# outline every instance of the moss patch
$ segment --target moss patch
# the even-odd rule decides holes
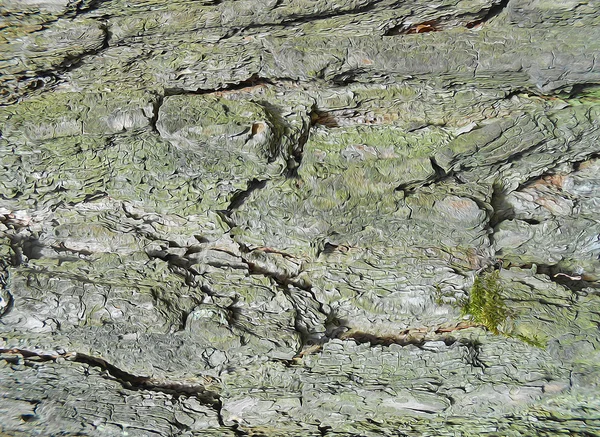
[[[518,320],[519,313],[507,306],[505,300],[507,293],[502,284],[499,270],[476,277],[468,299],[462,306],[462,314],[469,317],[472,322],[485,327],[494,334],[498,335],[502,334],[507,337],[517,339],[531,346],[542,348],[546,347],[547,339],[542,333],[530,328],[528,324]]]
[[[468,301],[464,305],[462,309],[463,315],[468,315],[473,322],[484,326],[491,332],[495,334],[500,334],[499,327],[505,322],[509,315],[509,311],[502,297],[502,287],[499,278],[499,272],[495,271],[492,273],[476,277],[476,278],[470,293]]]

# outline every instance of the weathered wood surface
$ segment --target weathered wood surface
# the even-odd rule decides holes
[[[0,233],[0,435],[179,436],[204,435],[438,435],[443,436],[600,435],[600,86],[600,5],[599,1],[509,0],[334,0],[146,1],[102,0],[3,0],[0,23]]]

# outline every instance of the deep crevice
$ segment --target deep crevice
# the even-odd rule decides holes
[[[568,93],[567,99],[575,99],[585,97],[592,91],[600,91],[600,83],[587,82],[585,83],[580,83],[573,85]],[[599,100],[600,98],[596,97]]]
[[[219,88],[206,89],[198,88],[195,90],[191,90],[180,88],[164,88],[163,98],[164,97],[183,95],[201,95],[212,94],[220,92],[246,90],[244,89],[260,86],[274,85],[274,83],[271,79],[262,77],[256,73],[252,73],[248,78],[235,83],[227,84]]]
[[[466,339],[462,339],[457,343],[462,347],[466,348],[467,352],[465,359],[466,363],[475,368],[480,368],[484,373],[488,366],[480,359],[480,356],[482,343],[476,340]]]
[[[93,12],[97,10],[105,3],[111,2],[108,0],[92,0],[88,2],[85,0],[76,0],[78,1],[69,4],[66,11],[55,19],[47,23],[51,23],[59,20],[60,19],[73,19]],[[111,17],[106,14],[96,18],[102,18],[106,19]]]
[[[0,354],[15,355],[19,355],[26,359],[32,359],[44,362],[56,362],[63,357],[66,360],[80,363],[99,368],[104,371],[121,384],[124,388],[132,390],[144,390],[167,393],[176,396],[196,397],[201,403],[215,410],[220,410],[221,406],[221,400],[219,394],[213,391],[208,390],[204,387],[199,385],[190,385],[173,382],[166,382],[154,380],[153,378],[135,375],[121,369],[102,358],[76,352],[55,354],[45,354],[23,349],[12,348],[14,349],[0,349]]]
[[[440,326],[436,329],[418,328],[406,329],[396,334],[382,335],[351,329],[334,337],[343,340],[352,340],[359,344],[369,344],[372,346],[384,346],[388,347],[394,344],[402,346],[407,346],[412,345],[421,347],[428,342],[439,341],[443,341],[448,347],[458,341],[450,334],[454,332],[480,326],[470,323],[461,322],[453,326]]]
[[[443,16],[438,18],[427,20],[412,24],[401,23],[388,29],[383,36],[392,36],[417,34],[443,31],[463,26],[469,29],[475,28],[487,22],[501,13],[507,6],[510,0],[504,0],[488,9],[483,9],[478,13],[474,13],[470,21],[464,24],[453,24],[452,19],[465,17],[464,15],[458,16]]]
[[[157,124],[159,116],[160,109],[164,102],[164,95],[157,95],[156,99],[152,103],[153,113],[152,111],[152,116],[149,120],[149,123],[152,130],[160,136],[160,132],[157,127]]]
[[[254,101],[264,109],[267,120],[274,132],[276,140],[270,142],[271,146],[269,151],[268,162],[271,163],[275,161],[280,153],[278,146],[285,142],[284,141],[285,135],[291,131],[289,124],[282,115],[282,110],[271,102],[264,100]],[[289,155],[287,165],[288,171],[296,165],[293,161],[293,150],[288,150]]]
[[[522,219],[517,219],[525,223],[532,225],[538,225],[542,222],[540,220],[532,218],[520,218]]]
[[[355,83],[361,83],[360,77],[366,72],[366,70],[358,68],[339,73],[334,75],[329,81],[333,84],[339,86],[346,86]],[[370,83],[376,83],[377,79],[376,75],[364,80]]]
[[[251,24],[240,28],[241,31],[257,28],[262,28],[266,26],[279,27],[287,27],[298,24],[304,24],[327,19],[340,17],[348,15],[353,15],[365,13],[375,9],[382,0],[377,0],[360,7],[354,9],[343,11],[333,11],[326,13],[303,15],[295,15],[293,14],[288,16],[279,23],[269,23]]]
[[[449,180],[454,179],[456,176],[455,172],[451,170],[447,172],[437,163],[434,157],[430,157],[430,164],[433,171],[434,171],[434,175],[425,180],[405,183],[398,185],[395,189],[395,191],[403,191],[407,197],[414,194],[417,189],[437,184]]]
[[[336,128],[340,126],[337,120],[333,114],[332,116],[332,111],[322,111],[317,108],[313,108],[310,114],[311,122],[311,126],[323,126],[329,128]]]
[[[488,225],[492,232],[490,239],[493,244],[493,234],[500,223],[507,220],[511,220],[515,218],[515,213],[513,207],[507,202],[506,197],[507,193],[504,192],[501,186],[494,184],[492,188],[492,192],[490,202],[493,211],[490,218],[489,217]]]
[[[333,429],[331,426],[319,424],[318,429],[319,431],[321,436],[323,437],[327,436],[332,429]]]
[[[228,215],[235,210],[241,207],[254,191],[260,189],[264,188],[266,186],[267,180],[262,180],[254,179],[248,182],[246,190],[236,192],[231,198],[230,203],[226,210],[225,210]]]
[[[444,29],[441,28],[442,23],[438,20],[428,20],[419,23],[408,25],[403,23],[399,25],[389,28],[382,36],[393,36],[426,33],[439,31]]]
[[[590,281],[588,276],[587,278],[585,274],[580,274],[569,271],[560,266],[560,264],[550,265],[540,264],[536,264],[536,273],[545,275],[552,281],[570,290],[575,293],[582,293],[585,288],[600,289],[600,283],[597,281]]]
[[[298,139],[297,146],[293,148],[292,153],[292,158],[294,162],[294,166],[288,166],[289,169],[287,177],[291,178],[298,178],[299,176],[298,171],[301,165],[304,154],[304,148],[308,141],[310,136],[311,125],[307,126],[303,126],[303,129]]]
[[[18,84],[27,84],[21,89],[13,90],[11,100],[4,101],[0,106],[8,106],[16,103],[29,94],[36,91],[40,91],[45,88],[50,84],[51,88],[58,86],[61,82],[62,75],[76,69],[83,64],[84,60],[88,57],[96,55],[109,48],[109,43],[111,36],[108,26],[104,23],[100,23],[99,27],[103,33],[103,39],[100,47],[80,53],[76,55],[68,55],[57,65],[53,66],[52,69],[40,70],[33,72],[29,74],[25,71],[15,74],[15,79]],[[1,95],[7,92],[3,90]]]
[[[111,38],[111,34],[106,24],[102,23],[99,27],[103,33],[103,40],[101,46],[95,49],[84,52],[75,56],[68,56],[54,69],[49,73],[61,75],[67,72],[72,71],[82,65],[84,61],[87,57],[96,55],[109,48],[109,42]]]
[[[493,18],[497,16],[503,12],[507,7],[510,1],[511,0],[502,0],[496,5],[491,7],[485,15],[479,20],[474,21],[469,23],[465,26],[470,29],[474,28],[478,26],[489,22]]]
[[[287,177],[293,179],[299,178],[298,171],[301,165],[304,154],[304,148],[309,139],[312,126],[314,125],[313,120],[313,114],[316,109],[314,103],[308,115],[311,120],[307,123],[303,123],[302,129],[295,145],[292,146],[290,161],[288,165]]]
[[[447,176],[449,175],[447,173],[437,162],[434,156],[430,157],[430,163],[435,173],[435,179],[440,180],[441,180]]]

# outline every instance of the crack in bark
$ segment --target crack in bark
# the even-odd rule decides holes
[[[514,191],[515,192],[521,191],[535,184],[539,181],[547,177],[551,177],[559,175],[564,172],[556,172],[557,168],[562,164],[567,164],[571,165],[571,171],[565,174],[571,174],[578,171],[581,165],[591,160],[600,159],[600,153],[596,151],[593,151],[588,154],[584,155],[581,159],[555,163],[555,167],[550,168],[543,173],[532,177],[521,183],[519,185]]]
[[[294,328],[300,334],[301,344],[295,357],[301,357],[306,346],[313,347],[315,342],[320,345],[334,338],[325,335],[317,339],[310,336],[308,330],[300,322],[303,318],[303,311],[288,290],[292,287],[302,290],[310,294],[313,301],[318,304],[318,311],[325,316],[329,323],[335,318],[323,305],[318,299],[311,285],[298,277],[302,271],[294,275],[290,275],[282,271],[273,271],[262,267],[247,256],[256,251],[278,255],[288,259],[299,259],[292,255],[272,248],[262,247],[251,249],[243,244],[238,243],[241,255],[224,251],[239,259],[245,265],[249,275],[259,275],[271,279],[276,287],[282,292],[295,311]],[[194,279],[201,274],[193,266],[192,261],[180,256],[168,253],[162,252],[148,252],[149,257],[162,260],[168,263],[174,272],[183,277],[187,285],[191,287],[198,287],[198,282]],[[237,225],[226,215],[227,210],[221,212],[232,228]],[[210,295],[215,294],[205,286],[200,286],[201,290]],[[184,315],[181,321],[184,325],[186,315]],[[256,335],[246,330],[242,330],[250,334]],[[240,194],[248,195],[247,191]],[[246,199],[243,196],[240,200]]]
[[[275,85],[276,79],[265,78],[256,73],[252,73],[248,78],[237,82],[230,83],[218,88],[198,88],[195,90],[188,90],[181,88],[164,88],[164,92],[163,97],[182,95],[204,95],[222,92],[244,90],[255,87],[271,85]]]
[[[502,0],[496,5],[491,7],[484,16],[480,19],[467,24],[466,27],[470,29],[475,28],[482,25],[487,23],[493,18],[497,16],[503,12],[507,7],[510,1],[511,0]]]
[[[270,26],[273,27],[288,27],[297,24],[304,24],[327,19],[340,17],[348,15],[352,15],[361,14],[373,10],[383,0],[377,0],[365,5],[357,8],[345,11],[334,11],[326,13],[303,15],[291,15],[287,17],[279,23],[250,24],[250,25],[230,28],[233,30],[239,29],[240,32],[250,29],[261,28]]]
[[[439,326],[433,330],[429,328],[412,328],[406,329],[396,334],[383,335],[356,330],[350,330],[335,337],[342,340],[352,339],[358,344],[364,344],[368,343],[372,346],[390,346],[394,344],[402,346],[406,346],[410,345],[421,346],[428,342],[438,341],[442,341],[448,346],[454,344],[457,340],[449,334],[454,332],[471,328],[477,328],[482,326],[476,324],[464,322],[461,322],[453,326]]]
[[[475,368],[480,368],[482,372],[485,372],[488,366],[480,359],[481,348],[482,344],[476,340],[465,339],[461,339],[458,344],[466,348],[467,352],[465,359],[466,363]]]
[[[463,183],[458,176],[458,172],[452,169],[445,171],[437,162],[434,156],[429,157],[431,167],[434,171],[434,175],[428,179],[400,184],[393,190],[398,191],[403,191],[406,197],[407,197],[415,193],[418,189],[444,182],[452,180],[459,184],[463,184]]]
[[[232,229],[238,226],[231,217],[231,214],[237,209],[242,206],[245,202],[252,194],[256,190],[264,188],[266,185],[267,180],[259,180],[255,178],[251,180],[247,183],[247,189],[238,191],[231,197],[228,207],[224,210],[220,210],[216,211],[223,221]]]
[[[26,359],[36,361],[57,363],[61,359],[75,362],[99,368],[107,373],[125,388],[131,390],[144,390],[167,393],[176,396],[196,397],[200,403],[218,412],[220,411],[222,404],[220,396],[217,392],[209,390],[201,385],[194,385],[168,381],[160,381],[150,377],[141,376],[135,375],[121,369],[102,358],[89,355],[77,352],[67,352],[52,354],[46,354],[19,348],[0,348],[0,354],[9,355],[1,358],[10,360],[10,356],[20,356]]]
[[[307,345],[310,349],[316,345],[319,346],[329,341],[331,337],[324,335],[318,338],[311,336],[308,330],[309,325],[307,322],[304,327],[300,322],[304,320],[303,311],[294,298],[288,290],[293,287],[309,293],[313,301],[318,304],[318,311],[325,316],[327,320],[332,319],[333,315],[325,309],[323,305],[318,299],[311,285],[298,277],[302,271],[295,275],[291,276],[285,273],[267,270],[257,265],[253,262],[249,260],[242,253],[242,260],[247,264],[250,274],[256,274],[270,278],[284,295],[295,311],[294,322],[294,327],[300,336],[301,344],[295,356],[291,361],[303,355]],[[269,249],[268,252],[279,254],[284,257],[289,257],[296,258],[291,255],[275,250]],[[241,246],[242,252],[246,254],[258,249],[249,250],[245,247]]]
[[[473,341],[464,338],[458,339],[449,334],[458,331],[473,328],[486,328],[481,325],[468,322],[461,322],[452,326],[439,326],[433,330],[429,328],[412,328],[406,329],[397,334],[384,335],[351,329],[341,333],[329,337],[325,337],[321,343],[307,346],[305,344],[298,353],[290,360],[278,360],[289,366],[297,365],[304,356],[321,352],[324,345],[333,339],[348,340],[352,340],[358,344],[368,344],[372,347],[381,346],[388,347],[395,344],[403,347],[411,345],[421,347],[427,343],[441,341],[450,346],[456,343],[468,347]],[[469,362],[479,362],[477,359],[478,350],[473,349],[473,357]],[[473,366],[484,368],[486,367],[483,363]]]
[[[84,6],[85,0],[78,0],[75,5],[75,10],[71,11],[71,15],[68,15],[69,18],[74,18],[74,17],[87,14],[99,9],[102,4],[111,1],[109,0],[93,0],[89,2],[86,6]]]
[[[227,213],[230,214],[235,210],[241,207],[254,191],[264,188],[266,185],[267,180],[258,180],[256,178],[248,182],[246,190],[236,192],[232,197],[229,205],[226,210]]]
[[[164,99],[165,95],[161,94],[156,96],[156,100],[152,101],[152,115],[149,119],[149,124],[153,132],[161,136],[160,132],[157,127],[157,124],[159,116],[160,109],[164,103]]]
[[[0,103],[5,106],[17,103],[20,99],[37,91],[49,91],[57,87],[61,82],[61,75],[73,71],[83,64],[84,60],[91,56],[97,55],[104,51],[110,47],[109,42],[111,38],[110,32],[106,23],[100,23],[99,27],[103,34],[103,39],[100,46],[94,49],[88,50],[76,55],[66,55],[61,62],[53,66],[49,69],[35,71],[28,75],[27,72],[15,73],[15,80],[17,84],[25,83],[24,88],[14,90],[11,94],[10,99]],[[46,88],[47,83],[51,83],[50,89]]]
[[[9,289],[10,277],[10,272],[9,267],[7,263],[4,259],[0,258],[0,318],[9,313],[14,305],[14,299]]]
[[[255,29],[260,30],[266,28],[283,28],[299,24],[311,23],[322,20],[350,15],[356,15],[368,12],[376,7],[382,0],[378,0],[373,3],[353,9],[345,11],[333,11],[328,13],[301,15],[290,15],[285,17],[279,22],[268,22],[251,24],[245,25],[241,24],[237,25],[217,25],[198,27],[181,31],[174,31],[163,35],[167,38],[182,35],[188,35],[192,32],[218,30],[225,30],[226,34],[218,41],[222,41],[233,37],[242,35],[246,31]],[[137,39],[144,36],[144,34],[126,37],[119,41],[116,45],[127,45],[127,41]],[[224,0],[216,0],[206,5],[215,6],[224,3]],[[114,14],[111,16],[103,16],[103,18],[109,18],[123,16]],[[277,4],[269,10],[277,9]]]
[[[600,82],[586,82],[582,83],[578,83],[572,86],[571,89],[568,93],[568,99],[576,99],[582,97],[586,97],[589,93],[591,91],[597,90],[600,85]]]
[[[488,8],[484,8],[473,15],[472,20],[464,24],[452,24],[452,19],[464,17],[466,14],[455,16],[441,16],[440,18],[422,21],[418,23],[412,24],[403,23],[399,25],[389,28],[384,34],[384,36],[392,36],[424,33],[444,31],[459,27],[465,27],[469,29],[477,28],[502,12],[507,7],[509,0],[502,0],[501,2]]]
[[[545,264],[532,263],[519,265],[512,264],[508,267],[516,267],[522,269],[531,269],[535,268],[535,274],[545,275],[551,281],[559,285],[568,289],[577,295],[586,295],[587,293],[584,289],[591,289],[600,290],[600,282],[592,280],[584,275],[580,275],[578,274],[560,267],[560,264]],[[555,305],[550,302],[541,302],[541,303]]]

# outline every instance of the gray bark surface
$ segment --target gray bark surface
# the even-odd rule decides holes
[[[319,0],[143,0],[3,0],[0,11],[0,436],[243,436],[422,436],[600,436],[600,84],[600,5],[599,1],[507,0]]]

